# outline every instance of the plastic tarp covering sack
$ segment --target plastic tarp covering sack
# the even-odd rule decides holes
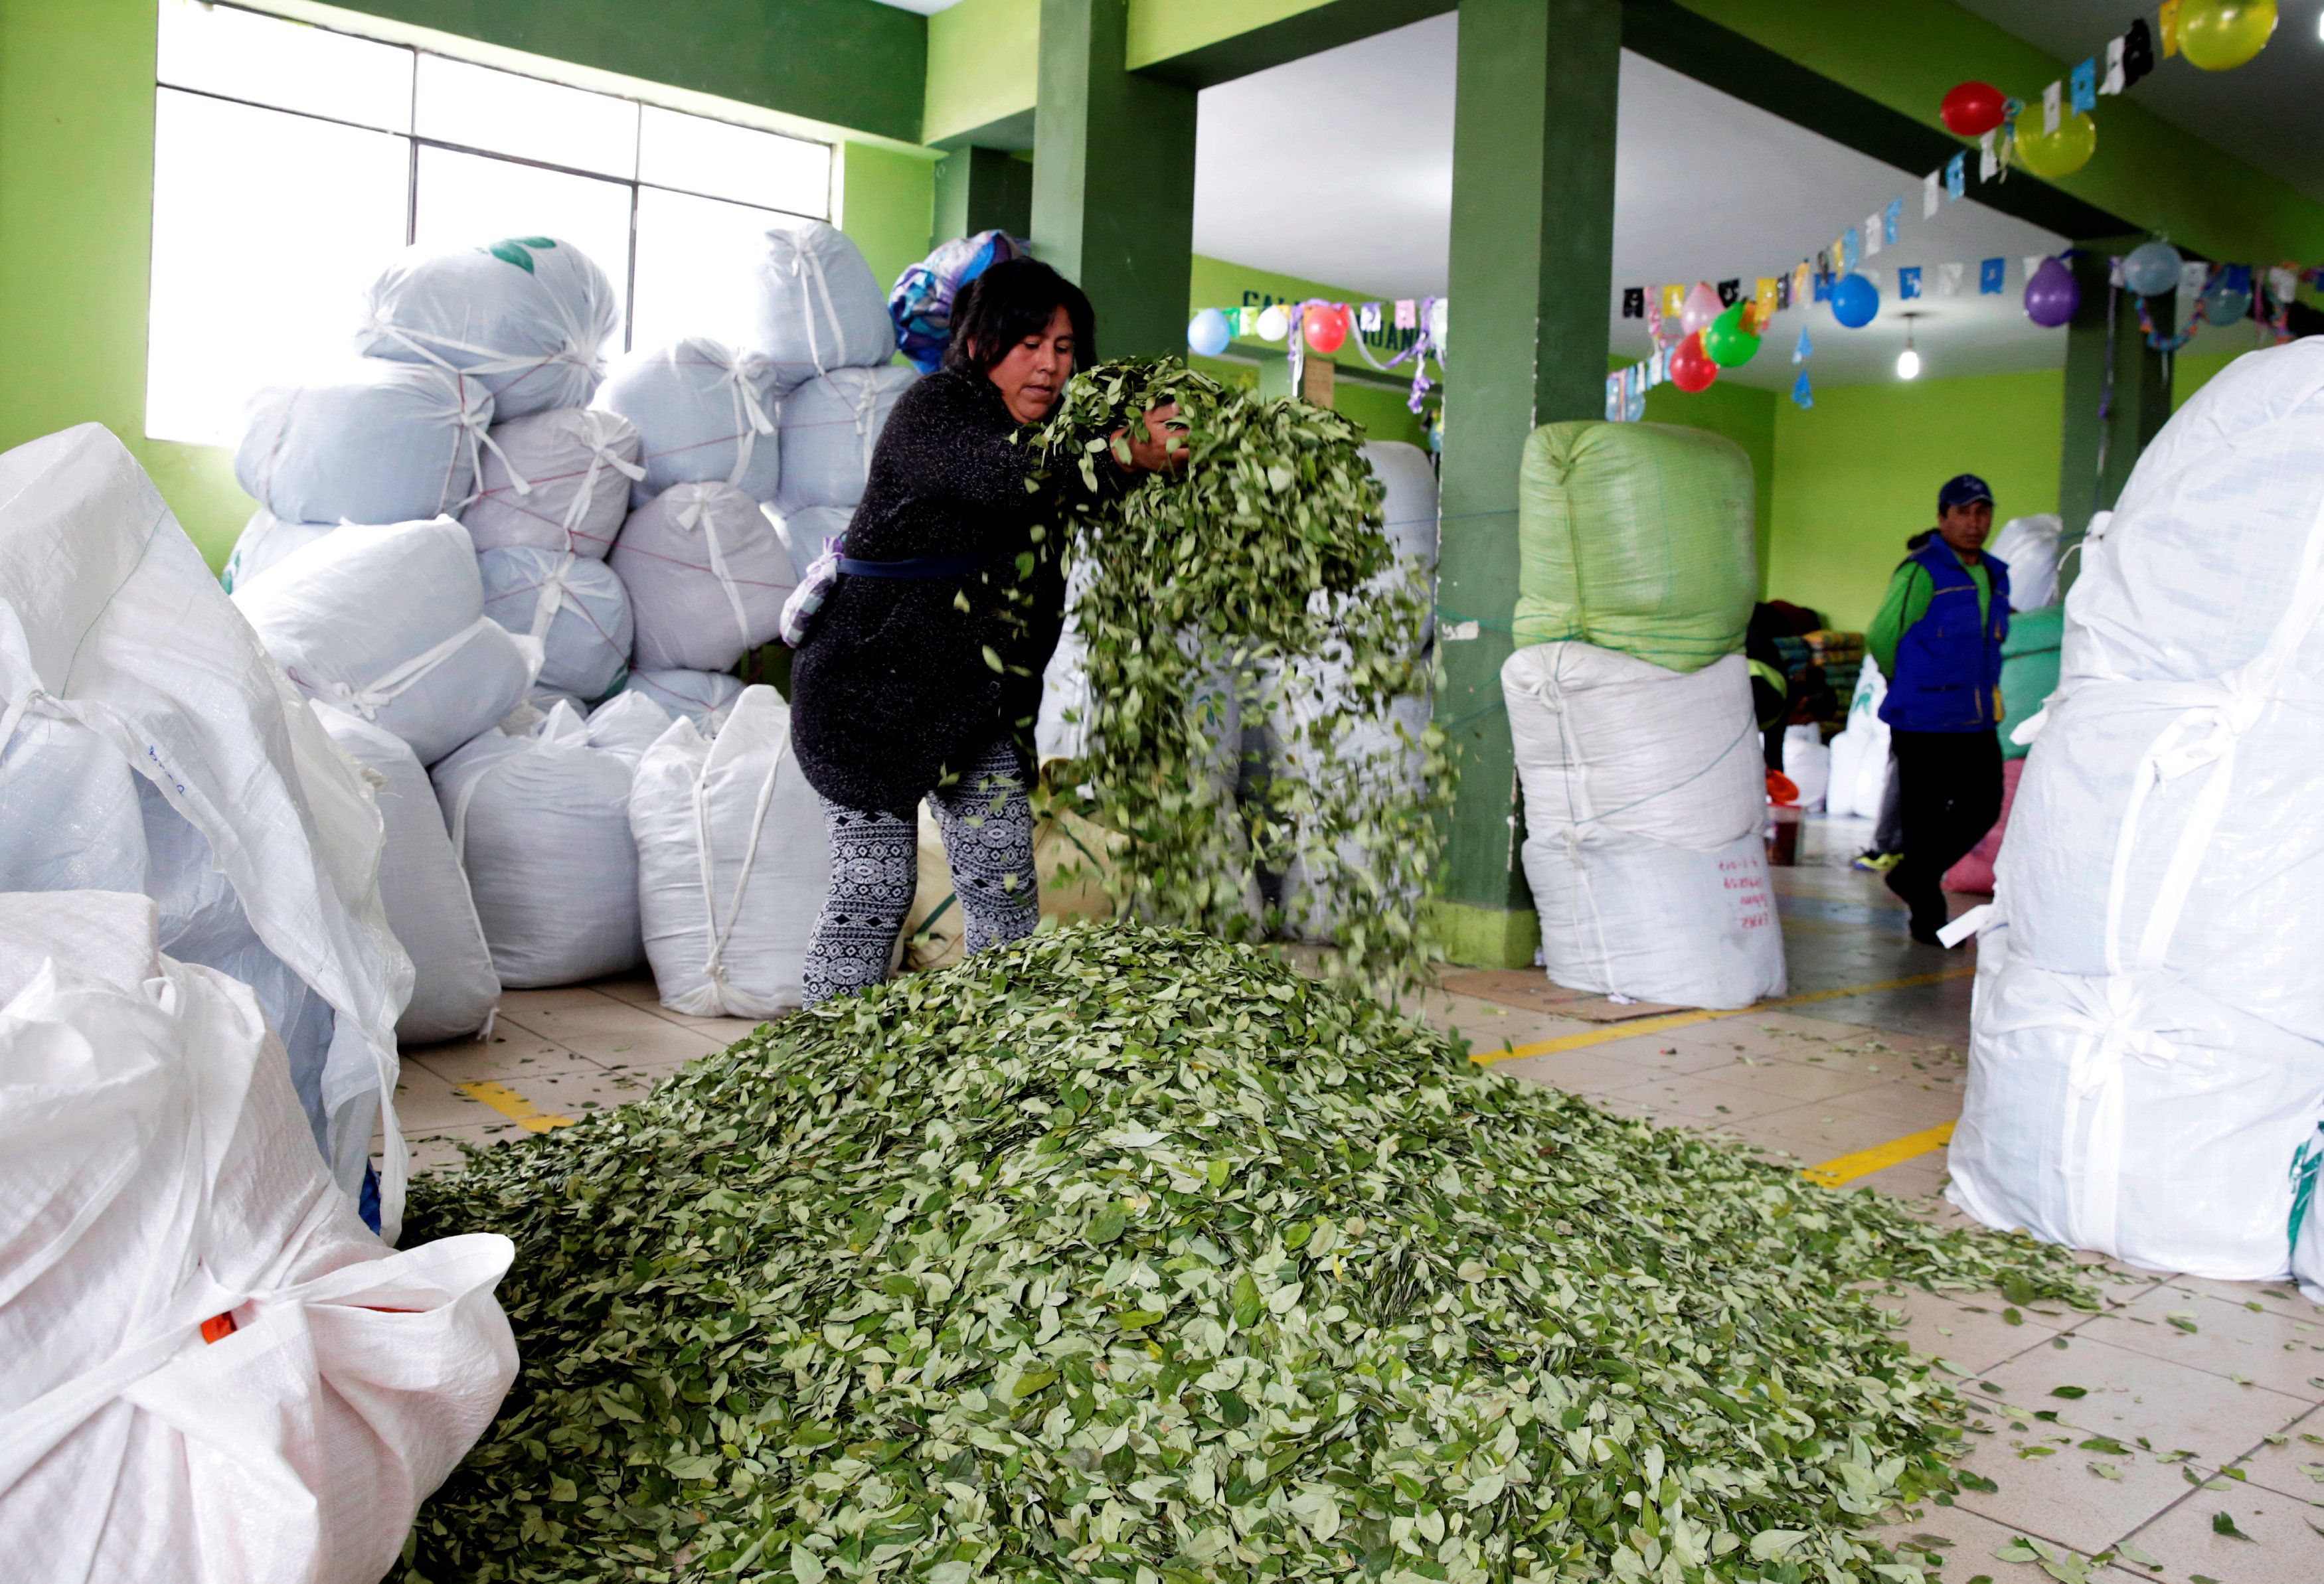
[[[779,391],[775,364],[755,352],[737,350],[708,338],[688,337],[665,348],[634,354],[621,363],[599,395],[598,405],[628,419],[639,435],[638,461],[643,474],[632,482],[632,504],[639,507],[676,484],[723,482],[757,502],[772,502],[778,496],[781,452],[776,425]]]
[[[722,671],[733,667],[749,649],[773,641],[780,631],[782,607],[798,580],[775,521],[751,498],[724,483],[677,484],[632,515],[610,561],[630,593],[635,625],[635,663],[643,668]]]
[[[448,517],[432,520],[345,527],[288,557],[260,583],[239,591],[233,600],[267,649],[307,694],[378,723],[407,741],[424,764],[433,762],[506,714],[526,694],[540,661],[539,647],[519,641],[485,613],[477,558],[465,530]]]
[[[1675,671],[1694,671],[1741,649],[1758,586],[1750,460],[1734,443],[1703,430],[1655,424],[1589,420],[1554,423],[1536,430],[1524,444],[1520,474],[1518,594],[1515,612],[1516,644],[1578,640],[1626,653]]]
[[[1781,934],[1766,874],[1761,833],[1766,783],[1745,661],[1735,655],[1685,673],[1582,643],[1558,643],[1520,649],[1503,665],[1502,679],[1527,824],[1523,860],[1539,914],[1549,977],[1561,985],[1659,1002],[1716,1008],[1738,1008],[1786,988]]]
[[[834,543],[843,539],[852,520],[853,510],[809,508],[784,513],[780,520],[780,535],[787,548],[796,576],[804,579],[814,562]]]
[[[2062,607],[2053,604],[2013,616],[2004,642],[2000,686],[2004,707],[1999,732],[2004,760],[2021,760],[2029,751],[2029,745],[2015,741],[2015,729],[2038,714],[2059,682],[2063,618]]]
[[[374,1125],[384,1137],[379,1187],[383,1232],[392,1242],[399,1230],[408,1160],[392,1104],[398,1068],[394,1025],[410,990],[411,965],[391,932],[379,898],[380,820],[361,775],[334,749],[301,698],[263,649],[125,448],[103,427],[90,423],[0,455],[0,751],[14,758],[18,732],[52,722],[74,724],[100,738],[142,778],[141,794],[166,805],[203,837],[258,942],[330,1006],[334,1021],[320,1089],[330,1128],[328,1156],[343,1190],[358,1191]]]
[[[481,443],[495,414],[493,398],[474,380],[423,366],[373,362],[357,365],[339,382],[296,387],[268,387],[253,395],[235,464],[242,489],[280,519],[305,522],[393,523],[460,511],[472,495]]]
[[[744,685],[732,673],[681,668],[640,668],[630,671],[625,689],[649,697],[674,716],[690,718],[703,730],[715,732]]]
[[[2324,342],[2298,342],[2239,358],[2181,409],[2138,461],[2101,540],[2092,541],[2067,603],[2059,691],[2020,732],[2034,739],[1997,867],[2009,954],[1973,1026],[1970,1082],[1950,1160],[1954,1202],[1979,1220],[2114,1255],[2134,1264],[2220,1279],[2274,1279],[2288,1269],[2293,1172],[2324,1111],[2324,978],[2313,971],[2324,934],[2324,822],[2315,796],[2324,756]]]
[[[600,559],[609,552],[631,504],[630,486],[643,477],[637,429],[619,413],[598,408],[554,410],[493,425],[481,458],[475,497],[459,514],[480,551],[517,546],[570,552]]]
[[[254,514],[237,538],[219,576],[221,586],[229,594],[256,578],[289,555],[332,531],[337,523],[286,522],[263,508]]]
[[[2059,543],[2063,521],[2058,513],[2041,513],[2008,520],[1991,539],[1985,548],[2008,567],[2013,612],[2026,612],[2055,605],[2059,599]]]
[[[639,763],[629,813],[637,849],[645,947],[664,1006],[694,1016],[766,1017],[802,1004],[804,958],[829,883],[829,852],[821,804],[789,751],[789,709],[771,686],[746,686],[715,740],[706,739],[690,721],[678,721],[653,743]]]
[[[569,551],[510,547],[483,552],[476,557],[484,591],[483,612],[512,633],[540,641],[544,653],[536,685],[594,701],[619,686],[633,641],[632,616],[626,588],[604,562]]]
[[[2022,758],[2006,760],[2003,767],[2003,793],[2000,815],[1995,824],[1972,849],[1946,871],[1941,880],[1942,889],[1950,892],[1992,895],[1996,889],[1996,862],[2006,831],[2024,763]]]
[[[604,272],[579,249],[549,237],[510,238],[475,248],[412,249],[374,280],[366,295],[367,319],[355,338],[355,351],[368,356],[468,372],[493,393],[502,419],[587,404],[604,373],[604,347],[619,326],[621,303]]]
[[[907,365],[890,364],[875,368],[841,368],[816,377],[783,399],[779,423],[781,461],[778,504],[786,516],[810,508],[853,509],[862,499],[876,442],[899,397],[919,375]]]
[[[379,886],[388,924],[414,963],[412,993],[396,1026],[397,1037],[407,1045],[432,1043],[475,1033],[488,1026],[500,998],[499,985],[464,872],[453,850],[444,817],[427,773],[408,746],[386,730],[319,703],[312,706],[334,742],[370,777],[384,833]]]
[[[753,299],[753,345],[777,364],[783,391],[794,389],[817,375],[843,367],[876,367],[890,363],[898,349],[898,335],[879,282],[853,241],[827,223],[812,222],[798,226],[772,228],[766,233],[758,262],[758,290]]]
[[[0,1515],[12,1578],[58,1584],[168,1579],[176,1584],[372,1584],[392,1568],[420,1504],[454,1468],[492,1420],[516,1373],[517,1348],[493,1292],[514,1255],[503,1236],[464,1235],[394,1254],[364,1228],[314,1155],[277,1045],[250,990],[223,974],[160,954],[152,903],[131,894],[78,892],[8,899],[0,908],[0,1153],[9,1163],[0,1204]]]
[[[634,761],[624,754],[590,745],[586,721],[560,705],[530,739],[488,732],[433,769],[433,777],[501,983],[512,989],[564,985],[630,971],[644,958],[638,911],[637,861],[627,814]]]
[[[901,351],[921,373],[934,373],[939,367],[951,338],[951,317],[962,289],[993,263],[1028,254],[1030,246],[996,228],[943,243],[921,262],[908,267],[888,295],[888,305]]]

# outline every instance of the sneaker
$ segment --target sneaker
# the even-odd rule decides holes
[[[1884,853],[1868,851],[1854,859],[1852,865],[1857,870],[1876,873],[1885,874],[1895,868],[1902,857],[1902,853]]]
[[[1911,939],[1916,943],[1942,949],[1948,949],[1936,929],[1916,925],[1909,926]]]

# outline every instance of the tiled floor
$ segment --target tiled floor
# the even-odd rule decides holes
[[[1978,1404],[1967,1468],[1996,1487],[1905,1518],[1888,1535],[1950,1584],[2075,1579],[2080,1560],[2113,1550],[2115,1565],[2087,1574],[2091,1584],[2324,1584],[2324,1312],[2291,1289],[2163,1277],[2094,1262],[2107,1300],[2100,1314],[1983,1297],[1914,1295],[1897,1303],[1910,1344],[1947,1361]],[[1788,1003],[1729,1016],[1680,1015],[1609,1024],[1453,992],[1433,995],[1420,1010],[1504,1073],[1585,1094],[1609,1109],[1733,1134],[1739,1146],[1787,1152],[1806,1165],[1831,1164],[1848,1184],[1916,1198],[1942,1218],[1943,1132],[1961,1103],[1973,947],[1950,954],[1909,942],[1898,907],[1875,878],[1846,868],[1862,824],[1816,823],[1803,833],[1801,867],[1775,870],[1792,983]],[[493,1037],[408,1050],[398,1101],[420,1170],[457,1169],[464,1144],[485,1146],[639,1096],[661,1074],[742,1036],[748,1022],[687,1018],[663,1009],[642,973],[588,987],[507,993]],[[2020,1539],[2048,1550],[2050,1564],[2017,1561]]]

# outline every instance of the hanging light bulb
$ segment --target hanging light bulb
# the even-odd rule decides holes
[[[1896,375],[1900,381],[1913,381],[1921,373],[1921,362],[1915,347],[1911,320],[1918,316],[1909,314],[1904,316],[1907,323],[1907,346],[1899,354],[1895,367]]]

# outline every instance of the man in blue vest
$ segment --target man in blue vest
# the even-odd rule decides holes
[[[1945,872],[1980,841],[1999,816],[2004,786],[1997,732],[2002,648],[2009,616],[2007,566],[1981,550],[1994,518],[1991,491],[1981,478],[1965,474],[1948,481],[1939,492],[1937,528],[1913,537],[1868,636],[1868,648],[1889,682],[1880,715],[1891,727],[1903,826],[1904,857],[1887,874],[1886,885],[1909,905],[1912,938],[1933,945],[1949,916],[1941,884]]]

